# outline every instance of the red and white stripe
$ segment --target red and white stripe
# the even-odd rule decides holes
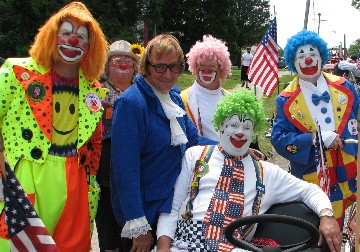
[[[267,46],[263,46],[260,42],[258,45],[255,52],[252,60],[248,69],[248,76],[250,80],[260,87],[264,94],[270,97],[278,84],[278,53],[277,44],[270,35],[268,41]]]
[[[38,218],[28,218],[30,225],[26,227],[21,231],[10,239],[10,248],[12,252],[31,252],[35,251],[42,252],[57,252],[59,251],[53,239],[49,234],[42,221]]]

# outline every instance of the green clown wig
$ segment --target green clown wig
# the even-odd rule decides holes
[[[221,124],[223,120],[235,114],[240,115],[245,115],[252,119],[254,124],[254,133],[258,133],[264,130],[266,121],[264,113],[264,109],[261,100],[257,99],[253,92],[249,90],[244,90],[240,91],[237,91],[224,97],[219,103],[216,110],[212,121],[214,125],[216,130],[219,131]]]

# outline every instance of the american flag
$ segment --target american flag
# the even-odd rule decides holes
[[[10,247],[11,251],[18,251],[25,252],[29,251],[50,252],[54,252],[59,251],[53,239],[49,234],[41,219],[40,219],[31,203],[20,184],[11,168],[6,163],[6,178],[3,176],[2,180],[5,203],[5,220],[8,227],[8,234],[10,241]]]
[[[277,30],[276,17],[271,21],[270,26],[265,35],[261,41],[258,45],[254,53],[252,60],[248,69],[248,76],[251,81],[258,85],[264,94],[270,97],[278,84],[278,57],[277,34]]]
[[[317,175],[320,185],[321,188],[329,197],[330,193],[330,177],[329,170],[327,167],[327,162],[325,153],[325,149],[321,133],[321,129],[319,125],[317,119],[316,121],[316,127],[317,133],[316,131],[315,148],[315,155],[317,166]]]

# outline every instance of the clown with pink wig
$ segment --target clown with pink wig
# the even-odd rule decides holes
[[[211,122],[211,120],[217,104],[228,92],[222,87],[221,83],[226,81],[227,76],[231,70],[231,66],[230,55],[227,47],[224,42],[210,35],[204,35],[202,41],[197,41],[186,55],[190,71],[196,78],[193,84],[187,89],[182,91],[181,95],[185,105],[187,113],[197,128],[199,135],[218,141],[219,141],[219,134],[215,129]]]
[[[202,41],[197,41],[186,55],[189,67],[189,71],[197,78],[192,85],[180,93],[183,100],[188,115],[198,130],[199,135],[216,141],[220,140],[219,132],[216,131],[211,121],[217,105],[224,96],[230,94],[230,93],[222,87],[222,83],[225,82],[227,77],[231,71],[231,67],[230,54],[227,47],[224,42],[210,35],[204,35]],[[250,147],[250,153],[253,158],[258,159],[265,159],[265,155],[258,151]],[[258,145],[254,144],[251,146],[258,150]]]

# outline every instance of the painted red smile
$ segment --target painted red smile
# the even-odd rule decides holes
[[[80,51],[70,50],[72,49],[67,49],[63,47],[60,48],[60,49],[63,53],[66,56],[70,58],[73,58],[81,54],[81,52]]]
[[[230,141],[233,145],[234,146],[237,148],[240,148],[249,140],[245,139],[247,140],[237,140],[232,137],[230,137]]]
[[[304,68],[300,66],[300,63],[299,65],[301,72],[306,75],[313,75],[317,73],[318,69],[318,61],[317,64],[315,66],[309,67],[304,67]]]

